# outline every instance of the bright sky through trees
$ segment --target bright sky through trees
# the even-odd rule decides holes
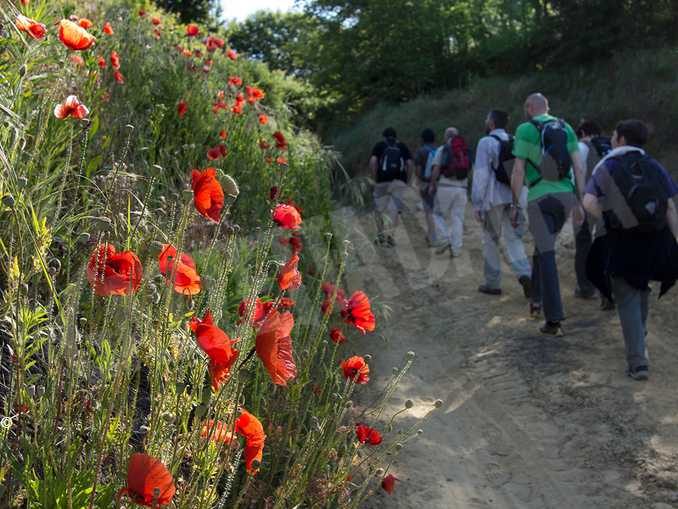
[[[259,10],[265,9],[285,11],[291,9],[295,0],[221,0],[224,18],[230,19],[235,18],[239,20],[243,20],[248,16]]]

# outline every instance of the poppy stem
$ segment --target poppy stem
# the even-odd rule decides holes
[[[253,347],[248,353],[244,360],[241,362],[237,369],[239,370],[243,368],[246,363],[251,359],[255,352],[255,348]]]

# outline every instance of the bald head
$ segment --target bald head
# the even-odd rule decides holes
[[[543,94],[539,93],[534,93],[529,95],[525,102],[525,112],[529,117],[533,117],[547,113],[549,110],[549,106],[547,98]]]
[[[457,128],[453,127],[448,127],[445,131],[445,141],[448,141],[457,136],[459,132]]]

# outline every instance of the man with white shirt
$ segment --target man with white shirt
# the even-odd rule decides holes
[[[510,159],[512,159],[512,138],[506,131],[509,116],[505,111],[493,110],[488,115],[485,122],[487,135],[480,140],[477,146],[471,197],[474,213],[483,228],[483,250],[485,283],[479,286],[478,292],[490,295],[501,295],[501,259],[499,243],[503,235],[507,257],[511,268],[523,289],[526,298],[530,298],[532,270],[522,240],[528,226],[522,213],[516,226],[511,223],[511,209],[513,200],[510,185]],[[527,190],[525,186],[521,198],[521,210],[526,210]]]

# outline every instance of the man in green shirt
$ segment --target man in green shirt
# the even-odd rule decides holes
[[[562,335],[561,321],[565,318],[562,304],[555,250],[557,238],[571,212],[575,211],[575,221],[579,222],[584,218],[581,206],[581,194],[584,189],[584,171],[578,152],[578,141],[573,129],[565,122],[549,114],[548,100],[541,94],[537,93],[529,96],[525,102],[524,109],[528,121],[519,126],[515,135],[514,154],[516,158],[512,172],[511,185],[513,196],[513,217],[515,222],[523,212],[519,204],[520,192],[524,185],[528,186],[528,214],[531,233],[534,237],[535,249],[533,260],[531,313],[538,314],[543,309],[546,322],[540,329],[543,334]]]

